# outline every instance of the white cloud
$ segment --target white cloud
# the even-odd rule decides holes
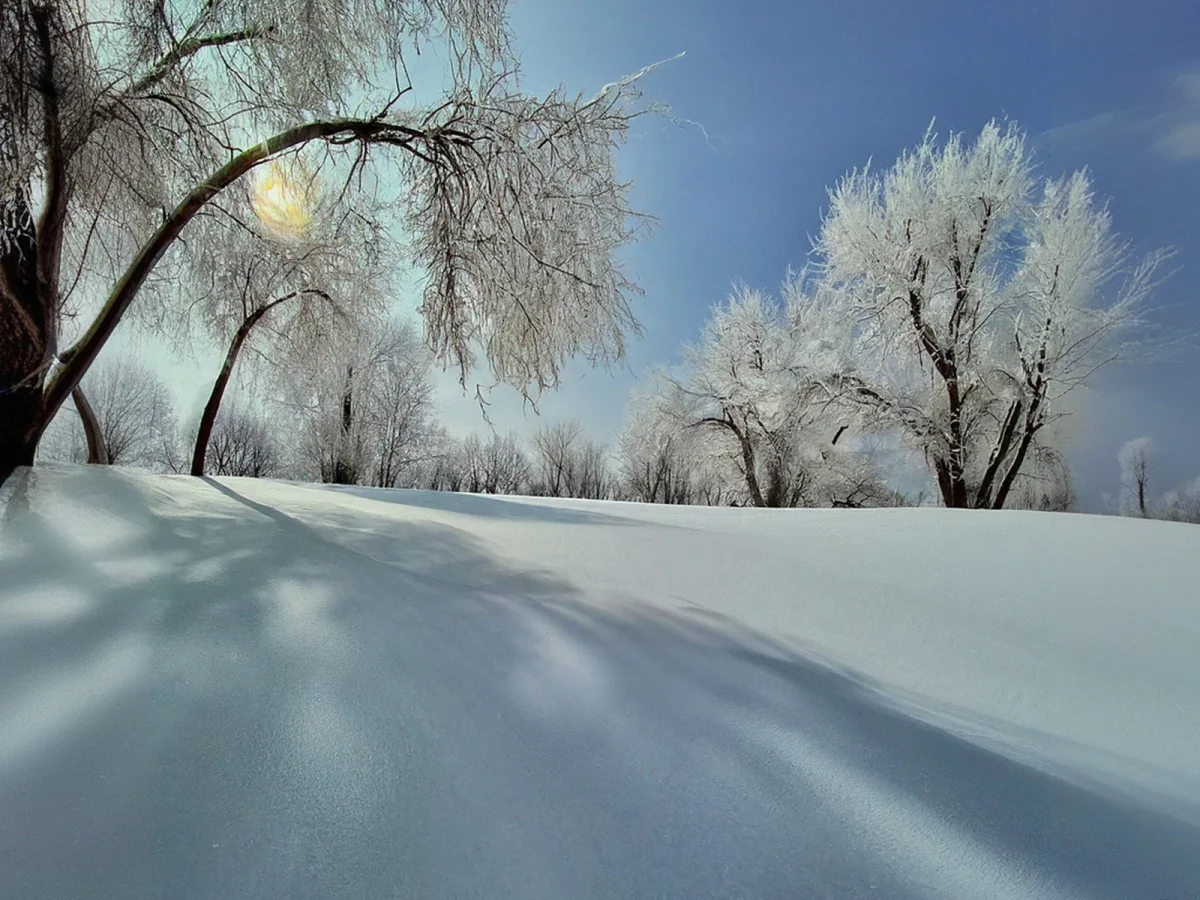
[[[1200,68],[1194,68],[1177,75],[1162,99],[1142,109],[1109,111],[1051,128],[1036,136],[1036,143],[1053,148],[1074,148],[1089,147],[1121,137],[1149,135],[1151,151],[1169,161],[1186,163],[1200,158]]]
[[[1161,133],[1154,145],[1154,150],[1167,159],[1183,162],[1200,159],[1200,69],[1193,69],[1178,75],[1172,85],[1175,102],[1164,114]]]
[[[1187,161],[1200,158],[1200,116],[1194,121],[1186,121],[1170,126],[1166,132],[1154,143],[1154,150],[1166,158],[1177,161]]]

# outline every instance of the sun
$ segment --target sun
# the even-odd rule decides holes
[[[262,224],[277,237],[292,240],[304,237],[308,232],[313,213],[312,178],[298,163],[274,160],[256,170],[250,193],[251,204],[255,214]]]

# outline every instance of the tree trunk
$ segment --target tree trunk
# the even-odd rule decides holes
[[[756,507],[765,508],[767,505],[757,478],[755,452],[751,442],[748,438],[739,433],[738,437],[742,452],[745,471],[745,478],[752,501]]]
[[[88,464],[108,465],[110,461],[101,425],[81,386],[77,386],[72,393],[72,397],[83,426],[87,446],[88,458]]]
[[[1013,401],[1002,425],[1001,432],[990,456],[988,466],[977,490],[974,504],[976,508],[991,508],[993,501],[991,495],[992,487],[1000,467],[1008,455],[1022,409],[1022,403],[1019,399]]]
[[[41,429],[36,427],[39,411],[40,391],[37,386],[26,386],[0,392],[0,485],[4,482],[17,467],[32,465]]]
[[[6,229],[0,244],[0,485],[19,466],[32,465],[38,440],[44,425],[40,400],[47,356],[48,326],[45,308],[38,293],[36,261],[37,236],[31,209],[23,192],[19,191],[7,198],[0,198],[0,219]]]
[[[340,119],[307,123],[281,132],[239,153],[192,190],[175,208],[141,247],[123,274],[113,286],[103,306],[83,336],[63,356],[64,364],[42,391],[40,415],[47,422],[78,384],[120,322],[142,285],[161,257],[175,241],[184,228],[207,203],[256,165],[289,149],[316,140],[368,141],[381,135],[393,136],[395,145],[409,148],[423,133],[403,126],[377,120]],[[0,482],[7,475],[0,453]],[[4,419],[0,418],[0,432],[5,429]],[[17,346],[24,350],[28,345],[18,341]],[[5,380],[0,372],[0,391]]]
[[[945,460],[939,457],[934,457],[933,464],[939,491],[943,505],[947,508],[953,508],[953,487],[949,467]]]
[[[220,371],[215,381],[201,418],[194,447],[190,474],[194,476],[204,475],[207,450],[222,400],[236,360],[252,328],[261,318],[268,308],[263,308],[256,311],[244,320],[233,338]]]
[[[1020,470],[1037,429],[1026,426],[1021,441],[1017,449],[1013,462],[998,489],[991,509],[1002,509],[1016,477]]]
[[[341,425],[332,477],[333,484],[353,485],[358,483],[358,466],[356,461],[347,458],[351,448],[354,412],[353,399],[353,365],[348,365],[342,401],[342,410]]]

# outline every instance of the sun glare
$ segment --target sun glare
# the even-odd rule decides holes
[[[258,169],[251,190],[251,203],[256,216],[268,230],[278,237],[286,239],[298,239],[306,234],[312,219],[312,178],[298,164],[288,164],[275,160]]]

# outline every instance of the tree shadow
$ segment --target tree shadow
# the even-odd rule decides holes
[[[917,719],[860,677],[782,646],[724,617],[693,609],[673,613],[595,599],[567,577],[513,568],[463,529],[329,507],[314,526],[307,492],[289,504],[250,497],[228,481],[147,478],[114,471],[51,469],[11,501],[0,540],[0,877],[9,896],[64,897],[662,897],[1200,896],[1200,829],[1145,798],[1051,775]]]
[[[409,507],[455,513],[477,517],[507,520],[519,519],[567,525],[637,525],[637,521],[600,509],[583,508],[585,504],[599,506],[602,501],[561,500],[557,501],[511,496],[416,490],[403,488],[385,489],[348,486],[323,485],[312,488],[338,494],[344,494],[374,501],[401,504]]]

